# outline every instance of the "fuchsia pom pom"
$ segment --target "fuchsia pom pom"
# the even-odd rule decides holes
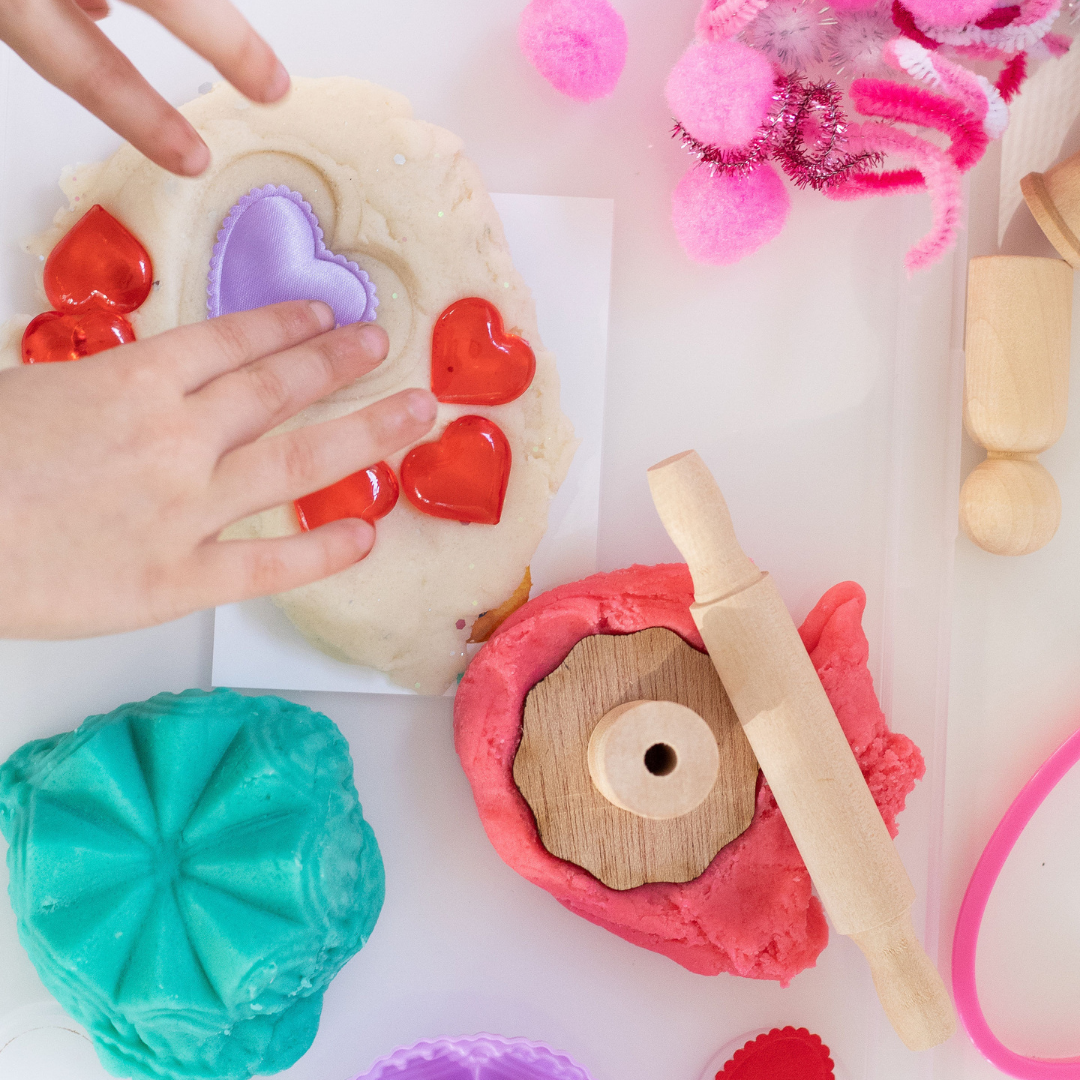
[[[687,254],[696,261],[718,265],[735,263],[778,235],[784,225],[790,206],[790,197],[778,173],[770,165],[762,165],[746,176],[719,173],[713,177],[707,167],[695,166],[681,180],[672,195],[672,214],[675,231]]]
[[[921,22],[935,26],[946,27],[960,27],[978,21],[990,13],[996,5],[996,0],[905,0],[905,7]]]
[[[774,102],[776,72],[770,61],[761,53],[735,40],[719,40],[714,42],[691,46],[683,55],[669,76],[666,93],[669,106],[686,131],[701,142],[723,149],[743,146],[752,139],[766,118]]]
[[[526,57],[557,90],[579,101],[588,102],[613,93],[624,66],[629,42],[624,21],[606,0],[532,0],[522,14],[519,26],[519,44]]]

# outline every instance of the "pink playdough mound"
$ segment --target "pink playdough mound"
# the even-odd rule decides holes
[[[455,705],[455,743],[488,835],[503,861],[575,913],[634,944],[664,954],[695,973],[712,975],[723,972],[786,983],[797,973],[814,964],[829,936],[820,902],[811,893],[811,881],[767,784],[760,780],[754,817],[747,831],[722,849],[700,877],[685,884],[650,883],[624,892],[610,889],[582,869],[550,855],[541,844],[532,812],[514,783],[512,771],[521,731],[524,702],[530,688],[559,666],[579,639],[596,633],[625,634],[656,626],[668,627],[700,650],[704,646],[691,618],[692,582],[685,564],[672,564],[603,573],[540,595],[509,617],[471,663],[459,687]],[[844,582],[827,591],[799,631],[891,834],[896,835],[895,818],[925,768],[919,749],[907,737],[890,732],[875,695],[867,665],[868,645],[860,624],[866,596],[858,583]]]

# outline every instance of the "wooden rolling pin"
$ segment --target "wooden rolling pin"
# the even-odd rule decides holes
[[[1061,501],[1056,483],[1035,456],[1055,444],[1064,429],[1067,409],[1073,273],[1061,260],[1022,256],[986,256],[969,261],[966,331],[965,426],[973,439],[988,450],[988,457],[968,475],[960,494],[960,523],[971,540],[987,551],[1003,555],[1023,555],[1041,548],[1055,535],[1060,521]]]
[[[916,938],[909,911],[916,896],[873,798],[791,618],[770,576],[759,571],[739,547],[722,493],[698,454],[692,450],[655,465],[647,472],[654,503],[667,530],[689,565],[696,593],[691,613],[836,931],[852,937],[868,959],[881,1003],[893,1026],[909,1048],[920,1051],[938,1045],[956,1031],[955,1013],[941,978]]]

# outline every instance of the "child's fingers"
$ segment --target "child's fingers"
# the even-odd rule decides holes
[[[35,70],[63,92],[67,93],[157,164],[180,175],[197,175],[209,164],[209,151],[192,126],[146,82],[126,57],[120,52],[73,0],[26,0],[20,3],[0,3],[0,36]]]
[[[188,399],[199,412],[207,434],[224,452],[251,441],[309,405],[374,369],[385,358],[388,348],[387,335],[381,328],[368,324],[352,324],[322,335],[290,349],[267,356],[216,379]]]
[[[219,377],[261,358],[293,347],[331,329],[334,325],[333,311],[325,304],[318,301],[298,300],[280,303],[182,326],[145,340],[137,346],[142,356],[152,356],[154,363],[166,368],[177,379],[184,394],[195,394]]]
[[[196,554],[198,569],[191,579],[195,593],[183,606],[192,610],[281,592],[324,578],[347,568],[367,555],[375,541],[375,530],[367,522],[357,519],[347,519],[330,523],[310,532],[274,539],[212,541],[203,545]]]
[[[430,430],[438,407],[434,396],[427,391],[416,389],[400,392],[344,417],[253,442],[222,457],[210,486],[209,530],[215,533],[226,525],[254,513],[290,501],[320,489],[388,457],[424,436]]]
[[[277,101],[289,90],[289,75],[270,47],[228,0],[127,0],[149,14],[208,61],[237,89],[251,99],[263,103]]]

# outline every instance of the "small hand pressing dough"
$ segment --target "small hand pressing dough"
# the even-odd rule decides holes
[[[224,83],[181,109],[213,151],[212,166],[195,180],[173,177],[126,144],[105,163],[66,169],[60,185],[70,201],[47,232],[27,243],[27,251],[45,257],[88,208],[100,204],[139,239],[151,255],[155,284],[144,304],[128,316],[138,339],[206,318],[208,273],[216,237],[232,208],[251,191],[273,185],[300,194],[318,220],[327,250],[357,265],[376,287],[377,321],[388,332],[391,350],[383,365],[284,423],[278,432],[342,416],[406,388],[432,386],[432,335],[441,314],[464,298],[479,298],[495,308],[515,350],[523,338],[535,356],[535,373],[524,391],[507,403],[442,404],[428,443],[437,443],[449,425],[463,417],[483,418],[454,428],[440,453],[426,450],[412,460],[440,492],[473,482],[475,459],[455,458],[471,439],[489,449],[493,423],[511,450],[509,474],[498,524],[459,520],[419,510],[405,489],[391,512],[377,521],[376,547],[366,559],[335,576],[274,597],[299,630],[319,648],[340,659],[381,669],[402,686],[426,693],[442,693],[465,668],[467,639],[478,616],[503,604],[515,591],[546,528],[548,505],[565,476],[577,441],[560,407],[555,358],[541,346],[531,294],[513,266],[500,221],[475,167],[463,156],[460,138],[414,117],[405,98],[366,82],[340,77],[294,80],[292,94],[276,106],[256,107]],[[296,510],[291,504],[268,510],[227,530],[227,537],[274,537],[300,531]],[[18,338],[27,319],[21,316],[6,329],[3,362],[18,362]],[[410,448],[386,462],[399,478],[404,457]]]

